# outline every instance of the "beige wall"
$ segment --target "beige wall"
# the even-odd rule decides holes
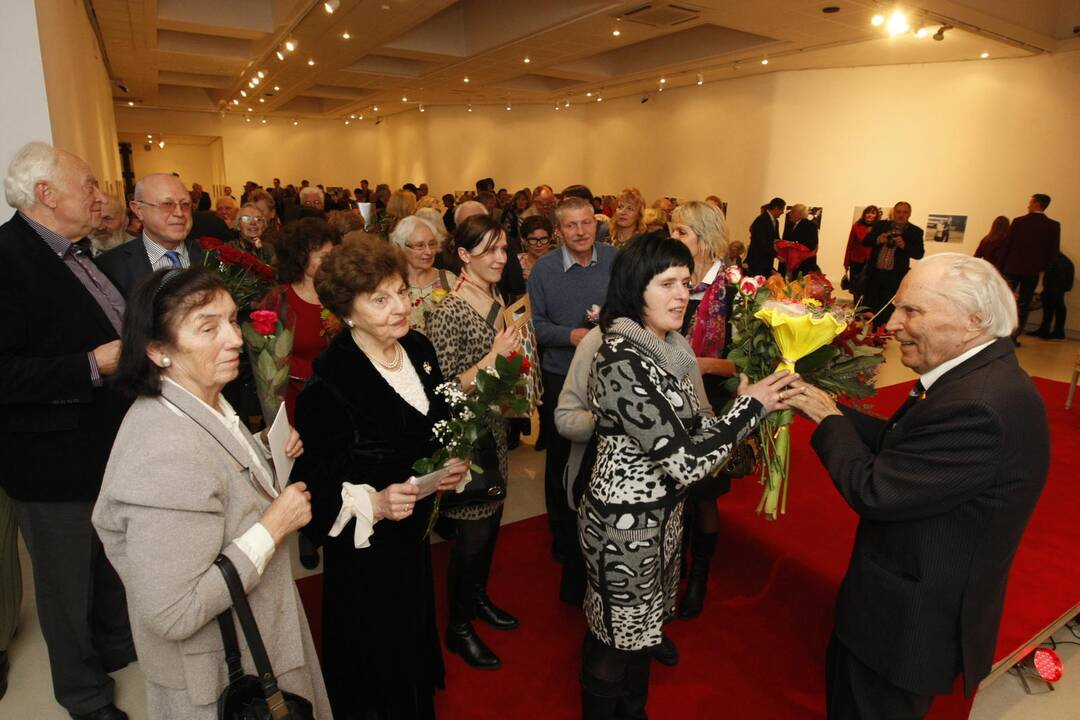
[[[779,73],[669,91],[642,105],[637,97],[573,106],[569,111],[538,107],[437,108],[390,117],[377,127],[369,120],[347,127],[341,122],[303,122],[298,129],[278,120],[265,127],[215,115],[224,144],[227,175],[234,188],[250,177],[263,184],[276,174],[287,183],[306,177],[315,183],[353,186],[363,177],[397,186],[406,181],[428,182],[435,193],[470,188],[477,177],[490,176],[509,189],[546,182],[556,187],[583,181],[598,195],[636,184],[650,200],[662,194],[691,199],[714,193],[728,201],[732,239],[743,239],[760,205],[774,195],[824,208],[819,262],[827,273],[838,278],[854,206],[905,199],[913,204],[913,221],[923,227],[929,211],[969,215],[965,243],[931,247],[972,253],[996,214],[1021,215],[1032,192],[1048,192],[1054,199],[1048,214],[1063,222],[1063,247],[1076,262],[1080,256],[1080,51],[1021,59]],[[1070,328],[1080,328],[1080,291],[1071,294]],[[120,114],[123,130],[140,116]]]
[[[117,131],[111,86],[82,0],[36,0],[38,26],[49,30],[40,34],[41,57],[54,145],[82,157],[94,170],[102,186],[114,191],[122,186],[120,161],[117,145]]]
[[[158,146],[156,135],[149,151],[145,150],[145,136],[127,136],[122,134],[121,139],[132,143],[132,163],[137,179],[153,173],[178,173],[185,187],[190,188],[192,184],[198,182],[213,198],[220,194],[224,183],[222,142],[220,138],[192,139],[175,139],[165,135],[166,148],[162,149]]]

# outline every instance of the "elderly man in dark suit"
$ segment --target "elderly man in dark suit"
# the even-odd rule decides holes
[[[184,268],[203,263],[203,250],[197,243],[188,239],[192,229],[192,202],[188,192],[178,178],[170,174],[160,173],[146,176],[136,184],[130,206],[133,213],[142,221],[143,231],[138,238],[99,256],[96,260],[99,267],[125,297],[129,297],[137,282],[155,270],[166,268]]]
[[[775,242],[780,239],[780,232],[777,218],[785,211],[786,203],[782,198],[777,197],[772,199],[762,210],[761,214],[754,220],[750,227],[750,243],[747,256],[748,271],[750,275],[761,275],[767,277],[774,272],[774,262],[776,257]]]
[[[1045,273],[1058,256],[1060,249],[1060,223],[1047,217],[1045,212],[1052,198],[1044,194],[1035,194],[1029,199],[1028,214],[1015,218],[1010,225],[1001,253],[1001,269],[1011,288],[1018,292],[1018,303],[1019,321],[1016,336],[1025,329],[1031,301],[1041,273]]]
[[[30,556],[40,624],[47,645],[55,698],[75,719],[118,720],[128,717],[113,705],[114,686],[108,674],[134,659],[123,587],[103,551],[89,519],[112,444],[127,405],[107,382],[118,366],[124,299],[78,244],[98,223],[105,198],[85,161],[43,143],[30,143],[15,153],[5,181],[6,200],[19,211],[0,228],[0,303],[6,314],[4,333],[0,333],[0,453],[6,464],[0,480],[14,503],[15,515]]]
[[[1027,374],[1020,368],[1010,338],[1017,321],[1012,295],[998,272],[987,261],[948,252],[921,261],[902,281],[888,328],[900,343],[902,363],[921,375],[908,400],[886,422],[834,404],[828,395],[812,386],[789,402],[819,425],[811,442],[843,498],[860,518],[851,560],[838,595],[834,629],[827,656],[827,707],[830,720],[861,718],[920,719],[928,712],[935,694],[948,693],[961,672],[969,694],[991,669],[1009,569],[1027,523],[1045,484],[1049,463],[1049,427],[1042,399]]]

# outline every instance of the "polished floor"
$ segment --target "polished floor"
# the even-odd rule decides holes
[[[978,693],[970,718],[974,720],[1076,720],[1080,715],[1080,638],[1075,635],[1080,629],[1075,626],[1057,631],[1058,652],[1065,664],[1065,676],[1052,692],[1036,681],[1032,685],[1033,694],[1027,694],[1018,678],[1008,673]],[[39,628],[29,562],[24,548],[20,546],[25,593],[19,630],[9,650],[11,668],[8,693],[0,703],[0,717],[4,720],[65,720],[68,716],[53,700],[46,650]],[[512,455],[509,497],[503,522],[509,523],[543,513],[543,454],[535,451],[527,438]],[[1026,337],[1018,353],[1023,366],[1032,375],[1068,382],[1080,348],[1080,341],[1049,342]],[[114,674],[117,687],[117,704],[135,720],[147,720],[142,675],[136,663]],[[913,380],[915,375],[899,363],[896,347],[891,345],[879,381],[881,386]],[[307,574],[294,562],[297,576]],[[1080,415],[1079,397],[1074,411]],[[296,555],[295,547],[289,547],[294,559]]]

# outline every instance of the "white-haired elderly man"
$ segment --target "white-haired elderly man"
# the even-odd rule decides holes
[[[313,213],[322,214],[325,209],[325,196],[323,190],[317,187],[307,186],[301,188],[299,192],[299,200],[302,210],[302,214],[306,212],[308,214]]]
[[[105,555],[89,520],[114,438],[128,405],[105,381],[118,367],[124,299],[77,244],[98,226],[105,197],[88,165],[77,157],[43,143],[30,143],[14,154],[4,182],[6,200],[18,212],[0,228],[0,300],[8,318],[0,338],[0,449],[5,465],[0,482],[14,502],[16,518],[31,558],[40,625],[47,645],[55,698],[73,717],[106,720],[126,718],[113,704],[114,686],[108,674],[134,659],[123,587]]]
[[[91,252],[94,257],[125,243],[135,237],[127,232],[129,221],[125,204],[121,199],[113,196],[107,196],[102,206],[99,224],[90,232]]]
[[[969,694],[990,671],[1009,569],[1022,535],[1046,481],[1049,462],[1049,427],[1043,401],[1028,375],[1020,368],[1010,336],[1017,325],[1017,311],[1011,292],[1000,274],[985,260],[944,252],[921,261],[902,280],[888,326],[900,344],[901,362],[921,376],[906,402],[886,421],[835,404],[828,395],[812,386],[789,402],[818,424],[811,441],[843,499],[860,517],[852,558],[838,595],[834,630],[826,657],[828,718],[923,718],[936,695],[949,692],[959,672]]]

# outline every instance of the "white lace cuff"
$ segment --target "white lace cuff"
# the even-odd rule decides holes
[[[360,549],[369,547],[369,539],[372,533],[375,520],[370,494],[376,492],[372,486],[364,484],[343,483],[341,492],[342,506],[329,532],[329,537],[337,537],[349,522],[355,518],[354,537],[354,547]]]
[[[251,561],[260,577],[263,573],[267,564],[274,554],[276,546],[272,537],[261,523],[257,522],[243,534],[233,541],[237,546]]]

